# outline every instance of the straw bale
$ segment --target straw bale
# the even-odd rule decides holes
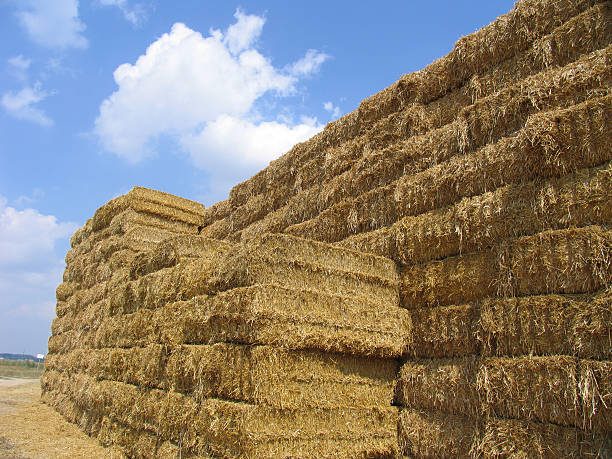
[[[170,230],[144,226],[133,226],[125,233],[121,235],[111,235],[98,241],[89,247],[79,246],[70,250],[66,256],[66,262],[69,269],[77,269],[84,265],[108,261],[114,253],[126,249],[139,252],[153,249],[156,244],[169,237],[175,236],[176,232]]]
[[[480,398],[476,384],[476,378],[478,374],[478,359],[475,355],[450,359],[440,359],[407,361],[401,366],[397,382],[395,402],[400,405],[421,410],[432,410],[455,415],[463,415],[476,417],[481,413]]]
[[[608,457],[612,449],[609,439],[588,434],[577,429],[538,422],[490,417],[486,421],[480,441],[474,445],[473,455],[477,457],[495,457],[530,458],[535,457],[553,459],[564,457]]]
[[[292,349],[310,349],[347,354],[388,358],[398,358],[411,338],[409,313],[395,305],[388,307],[360,298],[344,297],[306,290],[296,290],[275,285],[256,285],[224,292],[212,297],[197,296],[187,301],[170,304],[158,309],[142,309],[130,314],[114,316],[102,321],[99,327],[79,335],[69,332],[51,338],[50,347],[56,352],[78,346],[77,338],[96,348],[107,347],[145,347],[153,343],[176,344],[211,344],[217,342],[232,342],[246,344],[272,345]]]
[[[299,289],[310,289],[316,284],[316,290],[332,294],[354,296],[374,299],[385,304],[397,304],[397,271],[394,263],[390,260],[349,250],[335,248],[325,244],[284,235],[265,235],[243,245],[220,261],[217,267],[217,283],[221,290],[257,284],[268,284],[272,283]]]
[[[130,458],[149,459],[163,456],[158,456],[158,447],[161,441],[157,436],[149,432],[138,429],[133,429],[106,416],[102,418],[98,439],[102,445],[109,447],[114,446],[119,446]]]
[[[89,306],[105,299],[107,290],[107,282],[103,282],[86,289],[77,291],[65,301],[58,301],[57,306],[57,313],[58,317],[73,316],[80,311],[84,310]],[[116,275],[121,277],[121,270],[118,270]]]
[[[108,318],[109,312],[106,301],[105,299],[85,307],[73,314],[70,314],[55,318],[52,324],[51,330],[54,335],[66,332],[73,329],[94,329],[98,327],[102,321]]]
[[[63,355],[52,353],[45,368],[46,372],[83,373],[98,380],[118,381],[144,387],[154,387],[179,391],[192,394],[198,400],[214,397],[273,406],[280,409],[305,407],[326,408],[350,407],[357,408],[390,406],[393,395],[397,365],[393,360],[369,359],[327,354],[313,351],[290,351],[264,346],[253,347],[220,343],[215,345],[181,346],[173,349],[167,359],[162,345],[154,345],[144,348],[116,349],[77,349]]]
[[[281,206],[285,203],[282,199],[279,201],[276,196],[268,194],[258,194],[248,199],[242,206],[238,207],[229,215],[224,219],[216,221],[208,226],[204,227],[200,234],[204,237],[220,239],[226,238],[235,231],[245,228],[250,224],[265,217],[268,213]]]
[[[233,208],[228,199],[223,201],[220,201],[205,209],[203,215],[201,226],[204,227],[208,226],[216,221],[226,217],[230,214]]]
[[[492,71],[482,74],[474,75],[467,84],[474,100],[498,91],[507,84],[529,75],[546,69],[565,65],[583,55],[608,46],[612,40],[612,28],[610,24],[610,6],[605,2],[601,2],[585,10],[557,27],[548,34],[534,41],[526,51],[502,62]]]
[[[579,377],[578,388],[582,404],[582,411],[583,417],[581,427],[589,431],[593,431],[604,434],[612,438],[612,361],[580,360],[579,367]]]
[[[561,23],[565,22],[597,3],[597,1],[559,1],[536,0],[517,3],[511,12],[498,18],[494,22],[474,33],[460,39],[449,55],[432,63],[422,71],[424,82],[423,87],[433,94],[440,95],[465,81],[473,75],[481,72],[493,63],[502,62],[526,48],[537,38],[550,32]]]
[[[488,413],[499,417],[512,418],[549,422],[561,425],[581,427],[582,421],[581,406],[578,389],[578,361],[575,357],[565,356],[554,356],[538,357],[526,356],[514,358],[486,358],[482,360],[477,379],[477,387],[483,403],[483,409]]]
[[[125,248],[132,248],[139,251],[138,242],[160,241],[158,234],[172,235],[177,234],[196,234],[197,226],[169,220],[130,210],[126,210],[113,217],[108,227],[91,233],[89,237],[76,246],[69,250],[66,256],[66,262],[70,265],[74,259],[86,254],[96,261],[107,260],[113,252]]]
[[[190,393],[198,400],[212,397],[250,402],[254,404],[272,406],[280,409],[305,407],[328,408],[349,407],[358,408],[391,406],[397,364],[394,360],[372,359],[329,354],[313,351],[288,351],[269,346],[249,346],[220,343],[215,345],[182,346],[173,350],[168,359],[166,371],[170,386],[173,390]]]
[[[547,231],[534,235],[506,241],[490,249],[402,268],[400,292],[402,306],[409,309],[439,305],[460,304],[496,296],[522,296],[555,293],[573,294],[594,292],[609,285],[612,280],[612,269],[610,252],[612,245],[612,233],[604,227],[589,226],[564,230]]]
[[[69,302],[63,301],[58,301],[56,304],[56,315],[59,319],[60,318],[71,312]]]
[[[165,348],[161,345],[152,344],[144,348],[133,347],[128,349],[118,348],[90,349],[78,348],[64,354],[53,354],[49,362],[45,367],[45,371],[53,370],[70,373],[84,373],[98,380],[104,379],[128,383],[144,387],[165,387],[167,376],[165,370],[167,357]]]
[[[339,248],[322,243],[281,234],[266,234],[256,240],[243,244],[244,251],[253,254],[259,254],[263,257],[278,258],[294,263],[311,264],[315,259],[318,264],[330,269],[357,273],[367,276],[379,277],[383,281],[393,284],[397,282],[397,270],[393,261],[385,258],[362,253],[356,251]]]
[[[184,222],[196,225],[200,225],[204,209],[203,205],[189,200],[158,191],[135,186],[131,191],[124,195],[114,199],[101,207],[95,212],[92,223],[92,230],[97,231],[108,226],[114,217],[124,211],[130,209],[138,212],[150,214],[172,220]]]
[[[497,289],[494,283],[500,276],[500,269],[495,250],[491,250],[475,253],[470,253],[441,260],[402,268],[400,290],[401,306],[408,309],[468,303],[479,299],[496,295]]]
[[[559,354],[572,355],[584,358],[603,359],[610,359],[612,355],[612,303],[610,297],[612,290],[609,288],[596,294],[578,295],[552,295],[511,298],[487,299],[482,302],[478,328],[479,339],[482,343],[482,355],[503,356]]]
[[[148,308],[152,309],[161,307],[170,302],[186,300],[199,295],[215,294],[218,290],[217,286],[218,280],[213,276],[219,260],[211,258],[196,258],[188,259],[175,266],[156,271],[134,280],[130,280],[130,272],[128,268],[128,277],[125,282],[119,283],[114,287],[109,286],[108,291],[109,305],[111,314],[125,314],[134,312],[142,308]]]
[[[78,284],[71,282],[61,282],[56,289],[56,297],[58,301],[64,301],[74,294],[78,289]]]
[[[472,444],[479,439],[481,426],[479,421],[473,419],[434,411],[421,411],[403,407],[400,411],[398,430],[399,451],[405,456],[423,458],[439,458],[444,457],[448,458],[471,457]]]
[[[106,261],[92,262],[92,257],[87,256],[83,256],[81,260],[75,260],[66,269],[67,277],[70,281],[78,284],[80,290],[86,290],[98,284],[110,280],[114,272],[131,266],[133,261],[139,252],[132,249],[123,249],[112,253]]]
[[[392,224],[406,216],[415,216],[456,202],[462,198],[478,195],[503,186],[542,177],[562,175],[580,168],[596,166],[611,159],[607,127],[612,121],[612,96],[606,96],[566,109],[543,113],[531,118],[526,127],[513,137],[504,138],[473,153],[456,157],[414,175],[405,176],[389,185],[374,189],[350,201],[344,201],[329,208],[310,221],[289,227],[285,231],[293,235],[331,242],[338,241],[356,233],[366,232]],[[417,223],[413,219],[405,219],[395,226],[397,244],[402,247],[404,233],[412,234],[415,230],[410,229]]]
[[[141,253],[131,264],[130,268],[131,278],[135,279],[159,270],[165,268],[171,267],[176,265],[187,259],[203,257],[218,259],[231,250],[233,246],[227,242],[215,240],[193,235],[193,236],[182,235],[169,238],[159,243],[153,250]]]
[[[480,309],[478,304],[465,304],[428,308],[423,308],[409,311],[412,325],[411,336],[404,355],[413,358],[441,358],[477,354],[480,350],[480,344],[477,337],[479,331],[478,326],[478,319],[480,315]]]

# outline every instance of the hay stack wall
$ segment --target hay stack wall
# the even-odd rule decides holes
[[[44,400],[105,445],[119,445],[129,457],[394,457],[397,452],[398,409],[392,405],[400,358],[409,328],[407,312],[399,307],[399,275],[395,263],[386,258],[285,235],[267,235],[240,245],[199,236],[203,208],[194,202],[139,188],[102,207],[72,240],[73,248],[67,257],[66,281],[58,287],[58,317],[54,322],[42,383]],[[109,260],[122,251],[121,262]]]
[[[460,40],[449,55],[398,81],[234,189],[227,200],[193,213],[198,204],[170,205],[174,212],[148,211],[132,197],[103,207],[73,239],[64,282],[58,289],[58,309],[43,384],[45,399],[104,443],[122,445],[129,456],[353,457],[358,456],[460,457],[611,456],[612,408],[612,148],[612,6],[608,0],[522,0],[508,13],[481,30]],[[141,234],[171,229],[174,237],[129,239],[130,215],[144,212],[158,216]]]
[[[523,0],[509,13],[477,32],[460,40],[450,54],[418,72],[402,77],[397,83],[362,103],[360,107],[232,190],[228,199],[207,209],[203,235],[233,241],[249,240],[265,232],[280,232],[389,257],[401,270],[401,306],[409,311],[411,327],[402,359],[395,401],[400,407],[400,452],[413,457],[446,457],[536,454],[549,457],[610,454],[611,342],[612,159],[612,4],[603,1]]]

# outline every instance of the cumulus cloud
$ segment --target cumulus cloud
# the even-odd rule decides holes
[[[334,105],[331,101],[328,101],[323,104],[324,109],[330,113],[332,119],[336,119],[340,117],[342,113],[339,107]]]
[[[40,83],[36,83],[33,87],[26,87],[17,92],[7,92],[3,94],[0,102],[7,113],[16,118],[33,122],[42,126],[49,126],[53,125],[53,120],[47,116],[43,110],[34,105],[48,97],[51,94],[42,90]]]
[[[55,216],[43,214],[34,209],[19,210],[7,205],[7,200],[0,196],[0,295],[3,299],[0,306],[3,314],[15,317],[24,317],[52,318],[53,312],[55,287],[60,283],[64,264],[62,258],[56,255],[54,249],[58,241],[69,237],[78,227],[75,223],[59,222]]]
[[[19,22],[33,41],[42,46],[61,49],[72,48],[78,48],[82,49],[88,47],[88,40],[81,34],[85,31],[85,26],[78,16],[78,0],[20,0],[14,2],[17,6],[16,16]]]
[[[239,169],[260,167],[287,150],[294,144],[311,136],[322,127],[315,122],[294,122],[274,116],[264,119],[256,109],[256,104],[265,94],[279,98],[295,94],[299,79],[317,72],[327,56],[310,49],[303,58],[283,68],[274,67],[270,59],[255,49],[266,19],[237,10],[234,16],[236,21],[224,31],[212,30],[205,36],[180,23],[174,24],[170,31],[151,44],[134,64],[126,63],[115,69],[114,76],[118,89],[101,104],[94,130],[105,149],[131,162],[135,163],[156,154],[156,142],[160,136],[170,136],[189,153],[196,164],[214,174],[211,164]]]
[[[118,7],[121,12],[126,20],[131,23],[135,26],[141,25],[146,19],[147,14],[143,5],[139,4],[130,5],[127,0],[99,0],[100,5],[105,6],[113,6]]]

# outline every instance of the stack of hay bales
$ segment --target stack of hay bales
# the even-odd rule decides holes
[[[611,431],[610,348],[610,315],[612,192],[611,140],[612,112],[612,5],[605,1],[525,0],[487,27],[459,41],[450,54],[362,103],[359,108],[232,190],[229,199],[207,209],[203,235],[235,241],[256,238],[263,232],[282,232],[388,257],[401,266],[401,305],[410,312],[412,327],[398,384],[397,403],[403,405],[400,440],[404,454],[431,457],[472,455],[538,454],[556,457],[571,454],[610,454],[604,441]]]
[[[112,317],[107,300],[108,294],[130,280],[130,265],[138,258],[138,254],[151,249],[159,242],[174,234],[197,234],[204,210],[204,205],[161,192],[135,187],[132,191],[111,201],[99,209],[71,239],[72,248],[67,254],[63,282],[57,289],[57,317],[52,324],[52,336],[49,341],[49,357],[52,362],[55,355],[86,347],[85,340],[92,330]],[[75,422],[79,422],[88,431],[96,428],[96,420],[90,413],[80,410],[62,392],[48,391],[43,398]]]
[[[143,251],[111,237],[131,225],[112,219],[127,208],[122,203],[100,211],[73,239],[73,253],[107,262],[95,268],[69,254],[66,281],[58,290],[58,313],[43,382],[46,399],[106,444],[121,444],[129,455],[147,457],[181,455],[261,457],[379,456],[442,457],[490,456],[549,457],[611,455],[612,423],[612,135],[612,4],[596,0],[521,0],[511,12],[457,43],[451,54],[398,81],[234,189],[227,200],[207,208],[195,223],[163,214],[187,235],[156,239]]]
[[[392,260],[284,235],[267,235],[239,246],[194,235],[179,235],[162,240],[149,250],[135,255],[123,270],[122,282],[106,286],[102,304],[84,308],[71,318],[72,336],[64,317],[56,320],[43,380],[44,399],[104,444],[121,446],[129,457],[394,457],[397,450],[398,407],[392,406],[398,363],[409,329],[407,312],[399,308],[399,276]]]

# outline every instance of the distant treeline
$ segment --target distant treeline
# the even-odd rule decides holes
[[[10,360],[32,360],[36,362],[41,362],[45,360],[43,359],[39,359],[33,355],[21,354],[4,353],[0,353],[0,358],[2,358]]]

